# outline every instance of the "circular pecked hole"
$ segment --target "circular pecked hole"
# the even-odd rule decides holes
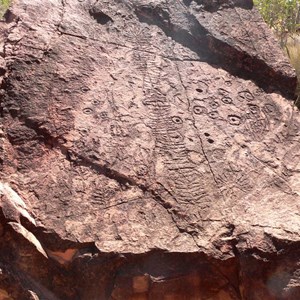
[[[172,121],[176,124],[182,124],[183,122],[181,118],[177,116],[173,116],[172,119]]]
[[[84,92],[88,92],[90,89],[87,87],[85,86],[81,88],[81,91]]]
[[[80,134],[84,136],[88,134],[89,133],[88,129],[84,128],[79,128],[78,130]]]
[[[93,113],[93,110],[90,108],[84,108],[83,111],[83,113],[89,115]]]
[[[207,143],[213,144],[215,142],[213,141],[215,140],[211,139],[206,140],[209,142]]]
[[[232,100],[229,96],[225,96],[221,99],[223,103],[228,104],[232,104]]]
[[[198,115],[203,114],[204,113],[206,109],[204,107],[196,105],[196,106],[193,107],[193,112]]]
[[[208,116],[213,119],[217,119],[219,116],[218,112],[217,111],[213,111],[209,113]]]
[[[199,93],[203,93],[203,89],[199,88],[196,88],[196,91]]]
[[[241,117],[236,115],[230,115],[229,114],[228,119],[229,124],[236,126],[240,125],[241,123]]]
[[[210,105],[213,109],[217,109],[219,107],[219,103],[216,101],[212,101],[211,103],[210,101]]]
[[[92,104],[95,105],[100,105],[100,101],[96,99],[94,99],[93,101],[92,99]]]
[[[206,132],[204,134],[207,138],[208,136],[209,138],[210,134]]]

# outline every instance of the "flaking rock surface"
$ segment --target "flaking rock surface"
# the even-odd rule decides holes
[[[300,146],[300,116],[292,101],[296,80],[295,74],[270,31],[264,23],[250,0],[219,1],[159,0],[112,0],[108,1],[70,0],[19,0],[14,2],[1,25],[0,73],[2,77],[1,92],[1,117],[0,248],[0,299],[81,300],[166,299],[233,300],[237,299],[270,300],[300,298]]]

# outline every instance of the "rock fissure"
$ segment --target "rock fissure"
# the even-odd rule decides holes
[[[195,16],[185,10],[188,27],[185,28],[175,23],[171,23],[170,18],[165,23],[165,17],[159,14],[162,9],[158,6],[144,5],[140,7],[136,7],[136,13],[141,22],[145,22],[150,25],[154,24],[159,27],[169,36],[194,52],[204,61],[222,68],[234,75],[246,79],[253,80],[259,86],[267,92],[269,91],[269,79],[270,75],[274,79],[277,90],[285,96],[291,99],[295,98],[295,91],[286,93],[286,87],[288,84],[288,80],[280,71],[276,72],[266,64],[264,60],[250,55],[247,52],[238,50],[229,43],[217,38],[217,36],[211,35],[207,29],[201,25]],[[239,56],[238,65],[230,58]],[[238,12],[234,10],[242,23],[243,23]],[[255,64],[257,67],[256,71],[251,67]],[[225,55],[230,52],[230,56]],[[218,51],[222,48],[222,52]]]

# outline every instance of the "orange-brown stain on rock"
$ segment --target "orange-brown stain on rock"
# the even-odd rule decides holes
[[[148,296],[148,294],[150,286],[150,277],[147,275],[140,275],[142,276],[137,276],[133,278],[133,286],[132,284],[134,294],[131,299],[134,300],[145,300],[149,299]]]
[[[61,251],[55,251],[47,250],[47,254],[53,259],[59,262],[59,263],[63,265],[71,262],[75,256],[78,251],[77,249],[67,249],[67,250],[63,252]]]
[[[148,291],[149,290],[150,282],[149,283],[150,279],[149,276],[137,276],[133,278],[133,289],[135,293],[143,293]]]
[[[2,289],[0,289],[0,300],[12,300],[12,299],[6,291]]]

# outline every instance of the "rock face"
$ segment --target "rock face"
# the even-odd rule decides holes
[[[258,300],[299,299],[300,291],[300,145],[300,116],[292,101],[296,80],[293,70],[250,0],[196,0],[98,0],[19,0],[14,3],[1,25],[1,144],[0,223],[0,299],[81,300],[166,299],[233,300],[237,299]]]

